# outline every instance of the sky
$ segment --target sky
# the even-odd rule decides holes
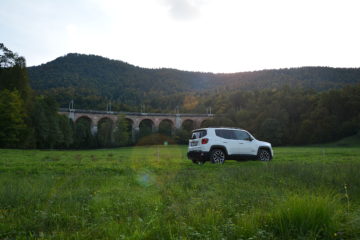
[[[140,0],[0,0],[0,41],[9,49],[25,57],[28,66],[40,65],[70,53],[93,54],[124,61],[137,66],[149,68],[173,68],[183,70],[224,73],[307,66],[356,67],[360,67],[360,0],[354,0]]]

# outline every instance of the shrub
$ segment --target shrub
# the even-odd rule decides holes
[[[137,143],[137,145],[160,145],[164,144],[165,141],[169,143],[169,144],[173,144],[174,142],[175,141],[171,138],[167,136],[156,133],[150,135],[142,137]]]

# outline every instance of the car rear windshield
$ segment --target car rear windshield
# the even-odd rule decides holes
[[[207,131],[205,130],[201,130],[197,131],[194,131],[192,134],[191,140],[192,139],[196,139],[201,138],[207,135]]]

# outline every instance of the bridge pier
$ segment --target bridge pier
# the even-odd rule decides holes
[[[75,121],[75,114],[74,109],[69,109],[69,116],[68,116],[74,123]]]
[[[175,129],[180,129],[182,125],[182,120],[180,116],[180,114],[176,114],[175,121]]]
[[[96,135],[98,130],[98,126],[96,125],[92,125],[91,127],[91,131],[90,129],[92,135],[95,136]]]
[[[97,134],[98,130],[98,124],[100,119],[97,117],[92,117],[94,118],[90,118],[91,122],[90,130],[92,135],[95,136]]]

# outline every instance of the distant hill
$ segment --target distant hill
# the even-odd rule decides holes
[[[309,88],[316,90],[323,90],[340,87],[351,84],[360,83],[360,68],[303,67],[297,68],[223,74],[219,74],[183,71],[172,69],[150,69],[138,67],[121,61],[108,59],[101,56],[77,54],[72,53],[44,64],[28,68],[31,87],[40,92],[46,92],[55,96],[61,105],[66,105],[71,98],[82,96],[84,98],[78,101],[81,106],[92,106],[91,101],[96,102],[102,99],[110,99],[131,106],[137,105],[145,102],[150,103],[155,102],[158,97],[167,97],[171,100],[173,95],[179,96],[190,93],[202,93],[206,91],[233,90],[237,89],[250,90],[270,88],[279,88],[283,86]],[[81,101],[90,101],[82,105]]]
[[[160,92],[165,92],[170,94],[183,91],[196,90],[200,90],[204,85],[212,88],[211,80],[216,75],[209,73],[205,73],[181,71],[173,69],[148,69],[135,66],[121,61],[113,60],[93,55],[69,54],[63,57],[60,57],[51,62],[34,67],[29,67],[28,70],[32,87],[37,90],[45,90],[53,88],[65,88],[69,87],[90,89],[102,95],[115,98],[124,96],[128,92],[137,92],[141,93],[153,91]]]
[[[319,67],[298,67],[300,68],[295,68],[271,70],[267,70],[248,72],[225,74],[218,74],[217,77],[220,81],[226,82],[226,84],[236,88],[251,89],[278,88],[287,85],[290,87],[299,87],[317,90],[324,90],[341,87],[353,84],[360,83],[360,68],[341,68]]]

